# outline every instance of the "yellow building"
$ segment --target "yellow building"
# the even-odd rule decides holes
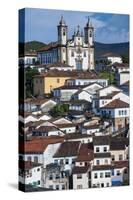
[[[71,78],[76,77],[77,73],[76,72],[64,71],[57,71],[51,70],[53,71],[50,71],[46,73],[34,76],[33,78],[34,90],[34,95],[37,95],[50,94],[53,89],[64,85],[66,80]]]

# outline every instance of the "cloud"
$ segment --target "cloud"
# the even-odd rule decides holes
[[[124,42],[129,40],[129,16],[127,15],[112,14],[100,13],[95,13],[71,11],[54,10],[40,9],[26,9],[26,40],[35,40],[42,41],[46,43],[57,40],[57,26],[59,22],[61,15],[63,15],[65,20],[68,27],[69,38],[71,37],[75,28],[77,28],[77,24],[78,26],[79,24],[82,31],[87,22],[87,17],[89,16],[91,20],[94,27],[95,33],[95,37],[96,41],[107,43],[120,42]]]

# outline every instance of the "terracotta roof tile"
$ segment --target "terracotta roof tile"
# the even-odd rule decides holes
[[[78,154],[80,143],[79,141],[69,142],[70,141],[62,143],[58,150],[57,151],[54,156],[54,158],[59,157],[66,157],[77,156]]]
[[[72,173],[75,174],[82,174],[87,173],[87,172],[89,168],[89,166],[81,167],[75,166],[73,169]]]
[[[111,102],[102,107],[101,108],[101,109],[106,108],[110,109],[111,108],[129,108],[129,104],[125,102],[120,100],[121,99],[116,99]]]
[[[36,137],[34,138],[30,141],[25,141],[24,145],[22,141],[22,143],[20,143],[19,148],[19,152],[22,153],[43,153],[49,144],[62,143],[64,141],[64,137],[48,137],[42,138]]]

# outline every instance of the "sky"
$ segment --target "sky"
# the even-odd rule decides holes
[[[26,8],[24,12],[22,9],[19,13],[19,25],[20,23],[19,30],[20,34],[19,37],[19,41],[23,42],[25,39],[26,43],[28,41],[32,41],[34,40],[46,43],[57,41],[57,26],[59,23],[62,14],[68,27],[68,36],[70,39],[74,31],[74,29],[77,29],[77,26],[80,25],[80,30],[84,30],[84,28],[87,22],[89,16],[94,28],[95,41],[103,43],[113,43],[128,42],[129,40],[129,15],[121,14],[96,13],[90,12],[70,11],[58,10],[40,9],[30,8]],[[25,22],[24,24],[24,20],[25,18]],[[23,34],[25,31],[25,35]]]

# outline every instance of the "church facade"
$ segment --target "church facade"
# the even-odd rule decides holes
[[[89,18],[87,23],[85,27],[84,28],[84,33],[80,31],[80,27],[78,25],[77,30],[78,31],[74,31],[74,34],[73,34],[71,39],[68,39],[68,27],[63,17],[64,16],[62,16],[58,26],[57,25],[58,37],[58,41],[47,45],[45,47],[38,51],[38,60],[40,64],[47,65],[49,64],[58,62],[68,64],[66,65],[72,66],[72,69],[77,70],[85,70],[83,71],[90,70],[94,70],[94,29],[91,22]]]

